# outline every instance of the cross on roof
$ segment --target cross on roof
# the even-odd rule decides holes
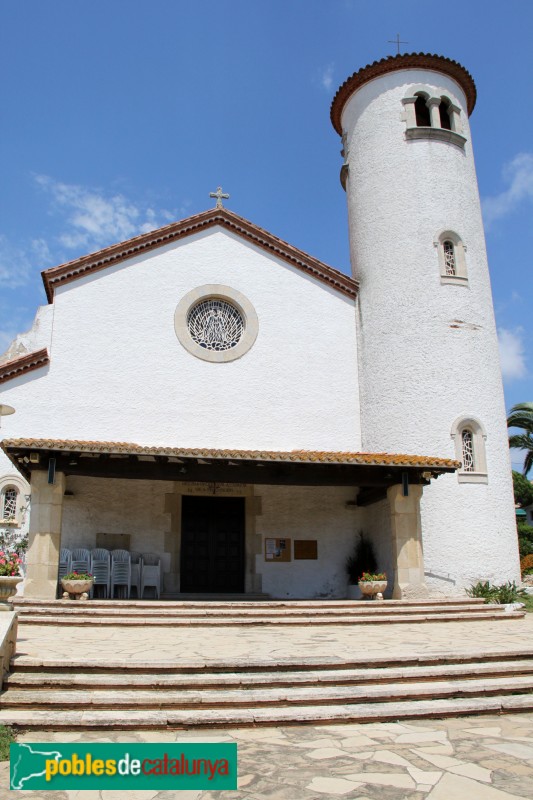
[[[393,43],[397,45],[398,50],[398,54],[400,54],[400,45],[403,44],[408,44],[408,42],[406,41],[402,41],[399,34],[398,33],[395,40],[388,40],[388,43]]]
[[[229,199],[230,195],[227,193],[223,193],[222,188],[218,186],[216,192],[211,192],[209,196],[212,198],[216,198],[216,208],[223,208],[222,199]]]

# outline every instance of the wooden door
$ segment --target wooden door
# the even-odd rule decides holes
[[[245,498],[227,498],[182,496],[181,581],[181,592],[223,593],[239,593],[244,591],[245,524]]]

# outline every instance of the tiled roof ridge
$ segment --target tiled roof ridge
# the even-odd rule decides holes
[[[8,381],[22,374],[47,365],[50,361],[48,350],[44,347],[43,349],[22,355],[16,358],[0,364],[0,384]]]
[[[70,282],[86,274],[101,270],[143,252],[149,251],[212,226],[219,224],[245,236],[263,249],[272,252],[348,296],[353,298],[357,296],[358,284],[354,279],[283,240],[226,208],[221,209],[215,208],[115,244],[60,265],[44,270],[41,274],[49,302],[53,302],[54,286]]]
[[[394,71],[412,68],[432,69],[446,74],[457,82],[466,94],[468,115],[470,116],[476,103],[477,91],[473,77],[459,62],[441,55],[421,52],[417,53],[401,54],[385,57],[363,67],[355,72],[339,87],[332,101],[330,116],[332,124],[337,132],[342,135],[341,115],[345,104],[354,91],[373,79]]]
[[[451,459],[427,456],[383,453],[367,453],[343,451],[319,451],[297,450],[287,451],[193,448],[156,447],[138,445],[133,443],[21,438],[22,439],[5,439],[0,443],[4,451],[18,448],[61,450],[83,452],[95,452],[140,455],[167,456],[198,458],[285,461],[316,463],[353,463],[398,466],[411,466],[456,468],[460,466],[459,462]]]

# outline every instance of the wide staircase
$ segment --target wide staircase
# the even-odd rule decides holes
[[[93,601],[89,603],[19,601],[19,638],[30,634],[30,626],[54,625],[145,626],[145,630],[131,629],[131,635],[146,637],[146,657],[140,661],[83,652],[83,631],[72,630],[72,654],[67,660],[54,657],[52,628],[46,657],[15,655],[0,698],[0,724],[39,729],[89,729],[192,728],[386,721],[402,719],[533,710],[533,641],[507,650],[483,650],[473,641],[467,652],[458,653],[453,641],[436,652],[417,655],[387,652],[386,637],[381,655],[365,656],[363,624],[388,623],[405,627],[406,623],[449,622],[472,622],[476,631],[483,622],[523,626],[522,613],[471,601],[394,601],[382,603],[339,601],[241,601],[153,603],[149,602]],[[354,625],[353,657],[336,656],[334,648],[321,654],[262,658],[252,656],[219,658],[209,647],[209,626],[263,626],[264,636],[272,636],[274,652],[279,625],[306,626]],[[182,636],[190,626],[205,626],[206,658],[162,659],[151,644],[150,625],[178,627],[177,636]]]
[[[44,625],[91,625],[150,626],[178,626],[307,625],[331,625],[480,620],[508,620],[522,617],[525,613],[520,610],[510,612],[503,606],[485,604],[482,599],[453,599],[366,601],[334,600],[271,600],[265,596],[250,597],[242,595],[240,600],[223,600],[203,599],[172,601],[128,600],[92,600],[88,602],[56,600],[49,601],[15,598],[14,603],[21,623]]]

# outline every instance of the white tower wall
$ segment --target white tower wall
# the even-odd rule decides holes
[[[348,172],[346,186],[353,274],[360,282],[358,309],[358,341],[363,449],[456,457],[451,425],[459,418],[475,418],[484,428],[488,482],[461,482],[457,475],[442,476],[423,492],[422,515],[425,568],[431,591],[451,592],[482,578],[498,582],[519,577],[517,542],[503,391],[486,251],[465,94],[455,79],[431,69],[398,69],[357,87],[344,105],[340,122],[345,135]],[[404,98],[427,86],[429,96],[447,96],[460,110],[465,147],[433,138],[407,139]],[[467,283],[443,283],[435,241],[443,230],[455,231],[466,247]]]

